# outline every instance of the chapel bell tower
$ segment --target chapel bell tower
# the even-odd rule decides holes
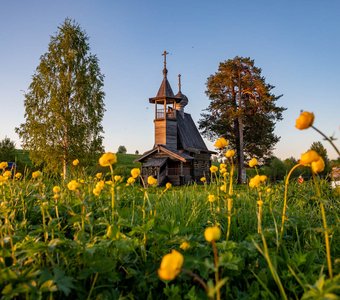
[[[154,123],[155,133],[154,131],[155,139],[155,145],[163,145],[169,148],[173,149],[177,149],[177,113],[180,113],[176,109],[182,98],[175,96],[169,83],[167,79],[166,57],[168,53],[165,50],[163,54],[164,58],[163,79],[160,87],[156,96],[157,97],[149,98],[149,102],[155,104],[155,112]]]

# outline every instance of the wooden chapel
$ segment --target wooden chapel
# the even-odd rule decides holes
[[[145,153],[137,160],[142,164],[141,174],[146,183],[147,177],[151,175],[158,180],[158,184],[162,185],[169,182],[175,185],[181,185],[193,182],[200,182],[200,178],[209,175],[209,169],[211,165],[210,157],[213,152],[208,150],[194,122],[189,113],[184,112],[184,108],[188,103],[188,99],[181,91],[181,75],[179,75],[179,91],[175,96],[167,79],[166,56],[168,54],[165,50],[163,54],[164,58],[163,79],[157,94],[154,98],[149,98],[149,103],[153,103],[155,108],[154,123],[154,136],[155,142],[153,148]]]

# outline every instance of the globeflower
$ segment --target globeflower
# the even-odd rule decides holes
[[[257,159],[256,158],[252,158],[248,163],[248,164],[251,168],[257,165],[258,163]]]
[[[173,185],[169,182],[167,182],[165,186],[167,190],[171,188],[172,186]]]
[[[8,178],[12,176],[12,172],[8,170],[4,172],[3,175],[3,176]]]
[[[2,169],[2,170],[8,167],[8,163],[6,162],[1,162],[0,165],[0,169]]]
[[[220,239],[221,235],[221,231],[219,227],[217,226],[212,226],[214,227],[209,227],[205,229],[204,236],[207,242],[210,242],[215,241]]]
[[[184,241],[184,243],[183,241],[179,247],[181,247],[179,248],[185,251],[190,248],[190,244],[188,242]]]
[[[215,195],[211,194],[209,194],[208,197],[208,201],[212,203],[213,202],[215,201]]]
[[[301,130],[306,129],[313,125],[314,119],[314,114],[311,112],[303,111],[299,114],[301,115],[296,119],[296,124],[295,126],[296,128]]]
[[[210,172],[212,173],[216,173],[218,171],[218,167],[214,165],[213,164],[210,168]]]
[[[156,180],[153,176],[149,176],[147,179],[148,184],[154,186],[152,185],[157,185],[157,178]]]
[[[32,173],[32,177],[33,179],[37,179],[37,178],[42,176],[42,173],[40,171],[36,171]]]
[[[141,172],[139,168],[133,168],[131,171],[131,175],[133,178],[137,178],[140,174]]]
[[[167,281],[172,280],[180,273],[184,260],[184,259],[183,255],[179,252],[175,250],[172,250],[171,253],[165,255],[162,259],[160,267],[158,270],[158,275],[160,279],[165,280]]]
[[[206,182],[206,177],[201,177],[200,180],[203,184],[204,183]]]
[[[73,160],[72,164],[74,165],[72,166],[77,166],[79,164],[79,160],[78,159],[74,159],[76,160]]]
[[[23,175],[19,172],[18,171],[15,175],[16,180],[17,179],[20,179],[22,176]]]
[[[122,180],[122,177],[119,175],[115,175],[114,177],[114,181],[117,182]]]
[[[224,138],[222,137],[218,139],[217,139],[214,145],[216,148],[221,149],[222,149],[228,146],[229,142]]]
[[[103,167],[107,167],[112,165],[116,163],[117,161],[117,159],[116,154],[115,154],[111,152],[106,152],[108,153],[104,153],[99,159],[99,164]]]
[[[135,183],[135,179],[133,177],[129,177],[127,180],[127,184],[130,185],[134,184]]]
[[[225,155],[227,158],[231,158],[234,157],[235,153],[235,150],[229,149],[231,150],[227,150],[227,153],[226,151]]]
[[[319,154],[315,151],[314,150],[310,150],[302,154],[300,159],[299,163],[305,166],[306,165],[308,165],[319,160],[320,158]]]
[[[320,157],[317,161],[313,161],[311,164],[311,168],[313,173],[319,173],[323,171],[325,167],[325,165],[324,161],[322,157]]]
[[[74,191],[78,189],[80,185],[76,180],[71,180],[67,185],[68,189],[72,191]]]
[[[261,182],[260,176],[258,175],[254,176],[254,177],[250,179],[249,183],[249,187],[254,188],[259,186]]]
[[[54,186],[53,189],[53,193],[59,193],[61,190],[59,186]]]

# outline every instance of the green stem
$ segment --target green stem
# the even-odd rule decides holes
[[[285,182],[284,202],[283,207],[282,215],[282,219],[280,235],[280,244],[281,242],[283,237],[284,229],[284,225],[286,218],[287,199],[288,187],[289,183],[289,179],[294,170],[300,166],[302,164],[296,164],[290,171],[287,176]]]
[[[333,277],[332,264],[331,260],[330,247],[328,229],[327,222],[326,218],[325,209],[321,199],[320,200],[320,206],[322,221],[323,225],[325,242],[326,252],[326,256],[328,269],[329,275],[332,280]],[[313,174],[313,180],[316,188],[317,194],[318,197],[321,198],[321,194],[319,186],[314,173]]]
[[[317,128],[313,126],[311,126],[311,127],[325,138],[325,140],[327,140],[333,147],[339,156],[340,156],[340,152],[333,142],[333,141]]]
[[[216,292],[216,299],[219,300],[221,299],[220,294],[220,288],[218,284],[219,284],[219,275],[218,260],[218,256],[216,244],[214,240],[213,239],[212,244],[214,256],[215,274],[215,284],[217,289]]]
[[[91,299],[91,295],[93,291],[94,287],[98,277],[99,273],[97,272],[95,275],[95,276],[92,283],[91,288],[88,295],[87,300],[90,300]]]
[[[114,178],[112,165],[110,163],[109,168],[110,166],[111,178],[112,183],[111,190],[111,201],[112,217],[112,224],[114,223],[115,207],[115,199],[114,182]]]

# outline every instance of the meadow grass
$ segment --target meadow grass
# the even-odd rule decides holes
[[[111,180],[110,174],[87,178],[82,172],[74,170],[72,175],[79,185],[76,189],[70,190],[69,182],[41,176],[35,179],[27,177],[19,179],[9,178],[0,184],[0,292],[3,299],[206,299],[211,298],[250,299],[336,299],[340,294],[339,259],[340,248],[339,229],[339,197],[326,180],[318,180],[320,195],[316,193],[313,181],[307,181],[302,184],[293,183],[289,186],[284,235],[280,240],[281,219],[285,187],[281,184],[266,184],[254,190],[246,186],[235,186],[231,195],[221,190],[225,179],[219,176],[209,184],[178,187],[145,187],[137,182],[126,186],[126,179]],[[172,281],[162,281],[157,274],[161,260],[172,249],[179,251],[184,257],[183,271]],[[323,226],[320,211],[320,201],[324,205],[329,232],[331,256],[334,276],[329,278]],[[216,243],[216,253],[204,237],[205,228],[218,225],[223,235]],[[103,179],[103,186],[98,196],[93,195],[93,190]],[[215,201],[209,202],[207,197],[215,194]],[[59,186],[61,191],[53,192],[53,186]],[[259,215],[259,196],[262,202]],[[227,205],[232,197],[232,207]],[[219,257],[214,261],[214,252]],[[230,233],[227,239],[228,225]]]

